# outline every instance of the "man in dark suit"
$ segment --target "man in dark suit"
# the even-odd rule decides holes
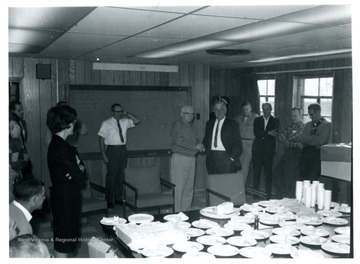
[[[253,187],[255,190],[259,190],[260,177],[262,169],[264,166],[265,182],[265,188],[268,200],[271,196],[272,180],[272,168],[273,158],[275,153],[276,143],[276,137],[278,133],[279,125],[279,119],[275,118],[271,115],[272,107],[270,103],[262,103],[263,115],[258,117],[254,120],[254,129],[255,139],[252,146],[253,177]]]
[[[213,112],[216,118],[208,121],[206,125],[205,136],[203,140],[203,144],[206,152],[206,165],[208,174],[234,173],[242,167],[239,158],[242,151],[242,143],[237,122],[226,117],[227,109],[227,102],[223,97],[218,101],[214,103]]]

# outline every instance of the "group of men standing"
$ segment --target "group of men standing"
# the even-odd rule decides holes
[[[261,174],[263,169],[265,177],[265,191],[267,198],[271,197],[273,178],[276,186],[282,186],[277,189],[277,194],[283,197],[289,197],[293,195],[295,181],[299,179],[308,179],[312,180],[320,178],[320,146],[326,144],[330,141],[331,123],[321,116],[321,109],[319,104],[311,104],[308,108],[308,113],[312,121],[305,124],[302,120],[302,112],[300,108],[291,108],[291,121],[279,136],[279,119],[271,115],[272,107],[270,103],[262,104],[263,115],[260,116],[252,111],[251,103],[247,102],[242,104],[242,113],[234,119],[227,117],[228,103],[227,98],[221,97],[213,104],[213,113],[215,117],[207,121],[203,141],[198,139],[194,125],[195,113],[194,107],[186,105],[181,108],[180,118],[173,123],[170,131],[172,155],[170,162],[170,181],[175,184],[175,211],[185,211],[190,209],[193,197],[196,166],[196,156],[201,152],[205,151],[206,157],[206,167],[208,174],[221,174],[241,172],[245,183],[252,163],[253,183],[253,189],[259,192]],[[125,111],[121,105],[115,104],[111,106],[112,117],[103,122],[99,131],[100,145],[103,160],[107,165],[107,172],[106,183],[108,208],[114,207],[115,193],[122,195],[121,183],[124,179],[124,170],[127,162],[126,137],[128,129],[133,127],[140,122],[136,116]],[[276,138],[284,146],[284,154],[273,171],[273,163],[276,150]]]
[[[273,178],[277,187],[277,195],[284,197],[292,197],[294,193],[296,180],[305,179],[314,180],[320,178],[320,146],[330,142],[331,130],[331,123],[321,116],[321,108],[319,104],[309,104],[308,111],[311,121],[305,124],[302,120],[302,110],[296,107],[291,109],[291,120],[279,137],[279,142],[284,146],[284,154],[273,172],[273,163],[276,150],[276,140],[278,136],[280,123],[278,118],[271,115],[272,107],[270,103],[262,104],[263,115],[260,116],[252,111],[251,103],[247,102],[242,104],[243,113],[238,116],[233,120],[227,116],[228,100],[221,98],[213,104],[214,119],[210,119],[206,124],[205,135],[201,143],[196,137],[195,129],[193,125],[195,110],[190,106],[184,106],[181,111],[181,118],[173,123],[171,131],[172,148],[171,167],[171,180],[175,185],[175,211],[185,211],[190,209],[193,193],[196,155],[205,150],[206,158],[206,166],[208,174],[223,174],[241,171],[245,185],[251,162],[253,173],[253,189],[259,191],[261,172],[264,171],[265,179],[265,190],[266,196],[269,200],[272,192]]]

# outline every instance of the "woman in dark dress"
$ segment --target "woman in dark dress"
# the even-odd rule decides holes
[[[79,159],[77,150],[66,142],[66,138],[73,133],[74,126],[76,122],[76,110],[67,105],[51,107],[47,114],[47,126],[53,134],[52,140],[48,148],[48,164],[52,185],[50,196],[50,201],[53,219],[54,241],[55,257],[67,257],[69,253],[75,252],[77,247],[80,230],[81,196],[81,188],[82,184],[86,178],[85,168],[81,160]]]

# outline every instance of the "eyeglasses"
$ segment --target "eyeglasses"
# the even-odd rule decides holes
[[[194,117],[195,113],[193,113],[183,112],[183,114],[189,115],[193,115]]]
[[[117,114],[120,114],[124,112],[124,110],[120,110],[122,111],[111,111]]]

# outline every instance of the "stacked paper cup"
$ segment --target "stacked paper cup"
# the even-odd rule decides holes
[[[307,185],[303,188],[305,188],[305,197],[304,202],[305,206],[310,208],[311,207],[312,197],[312,189],[311,191],[312,187],[309,185]]]
[[[296,199],[299,203],[300,202],[302,201],[303,191],[303,182],[301,181],[296,181]]]
[[[314,181],[313,184],[311,186],[311,207],[315,207],[316,203],[317,195],[317,184],[314,184]]]
[[[304,180],[303,183],[303,188],[302,201],[304,205],[306,202],[305,198],[306,196],[306,187],[310,187],[311,185],[310,180]]]
[[[330,190],[325,190],[324,197],[324,210],[325,210],[329,211],[331,206],[331,201],[332,191]]]
[[[324,201],[325,195],[324,184],[319,183],[318,185],[317,192],[317,206],[319,210],[322,210],[324,207]]]

